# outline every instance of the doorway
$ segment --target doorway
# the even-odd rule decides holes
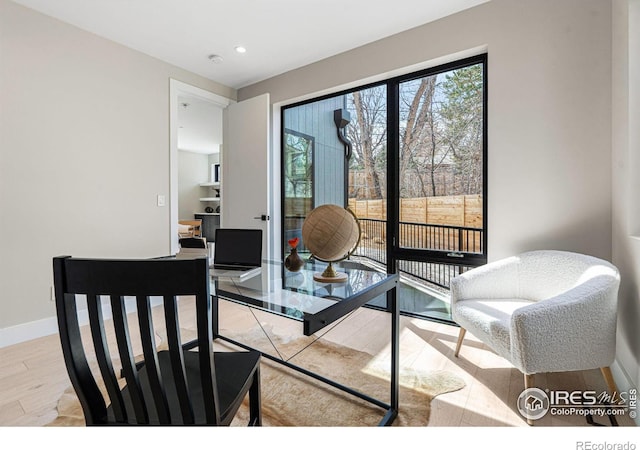
[[[171,78],[170,83],[170,246],[172,255],[179,251],[178,233],[179,221],[185,219],[194,219],[196,215],[208,222],[220,224],[220,190],[215,188],[215,164],[220,165],[220,147],[222,143],[222,122],[223,110],[233,101],[226,98]],[[203,225],[203,230],[206,234],[207,225]],[[200,199],[212,199],[207,201]]]

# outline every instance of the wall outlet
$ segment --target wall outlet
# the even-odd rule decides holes
[[[166,204],[166,199],[164,195],[157,194],[157,206],[160,207],[164,207]]]

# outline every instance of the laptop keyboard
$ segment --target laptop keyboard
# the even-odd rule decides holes
[[[245,266],[240,266],[228,265],[230,266],[224,265],[214,265],[214,269],[230,270],[243,271],[253,269],[253,267]]]

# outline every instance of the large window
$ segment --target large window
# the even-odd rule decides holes
[[[402,273],[401,311],[449,321],[448,288],[451,277],[486,261],[486,54],[452,63],[355,89],[289,106],[283,109],[283,234],[285,239],[299,234],[305,215],[315,206],[330,202],[350,207],[361,221],[362,239],[356,254],[362,261]]]

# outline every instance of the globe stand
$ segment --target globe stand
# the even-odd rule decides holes
[[[326,269],[322,273],[318,272],[314,273],[313,277],[315,281],[327,283],[332,283],[343,282],[347,281],[348,277],[346,273],[342,272],[337,272],[333,267],[332,263],[330,262]]]

